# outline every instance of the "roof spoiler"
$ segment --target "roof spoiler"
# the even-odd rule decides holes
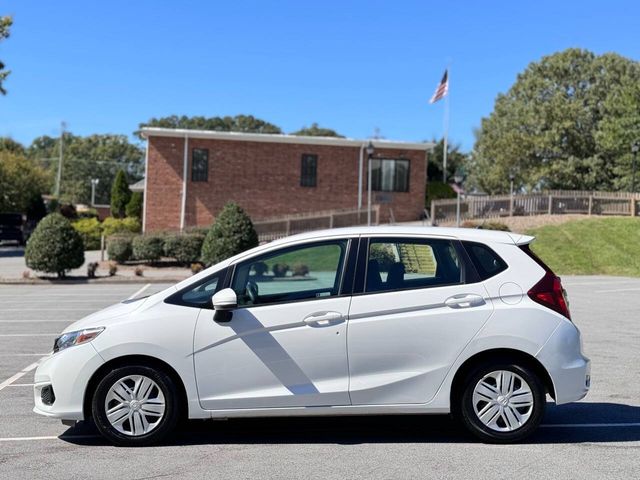
[[[536,238],[533,236],[514,233],[509,233],[510,236],[515,244],[519,246],[522,245],[526,245],[531,243]]]

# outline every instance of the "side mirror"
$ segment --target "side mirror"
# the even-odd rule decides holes
[[[214,316],[214,320],[217,322],[229,322],[232,317],[232,310],[237,308],[237,296],[235,291],[230,288],[226,288],[213,295],[212,299],[212,303],[215,311]]]

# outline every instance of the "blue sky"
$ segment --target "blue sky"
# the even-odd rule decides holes
[[[385,138],[414,141],[440,137],[443,129],[443,103],[427,104],[447,64],[451,62],[451,139],[469,150],[482,117],[490,114],[497,93],[506,91],[526,65],[542,56],[570,47],[586,48],[599,53],[614,51],[633,59],[640,60],[640,1],[541,1],[531,2],[399,1],[248,2],[238,1],[68,1],[2,0],[0,14],[14,15],[13,36],[0,44],[0,57],[13,72],[5,84],[9,95],[0,98],[0,134],[27,143],[40,134],[56,135],[63,119],[74,134],[107,133],[129,134],[150,117],[177,114],[214,116],[249,113],[281,126],[287,133],[315,121],[350,137],[367,138],[378,128]]]

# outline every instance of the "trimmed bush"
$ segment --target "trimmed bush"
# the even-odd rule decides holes
[[[58,213],[52,213],[41,220],[28,241],[25,252],[26,265],[33,270],[57,274],[59,278],[65,278],[67,270],[81,267],[84,262],[84,245],[81,237],[68,220]]]
[[[147,261],[157,261],[163,256],[164,237],[157,235],[141,235],[139,236],[135,236],[132,241],[132,250],[134,260]]]
[[[73,228],[81,235],[86,250],[96,250],[100,249],[100,245],[102,230],[100,222],[95,218],[84,218],[76,221],[72,223]]]
[[[207,266],[212,265],[254,247],[258,246],[258,236],[252,223],[249,217],[240,206],[234,203],[228,203],[223,209],[216,219],[205,239],[202,248],[202,260]]]
[[[129,218],[119,219],[112,217],[107,217],[102,224],[103,233],[107,236],[110,236],[117,233],[139,233],[141,230],[141,222],[136,218]]]
[[[107,251],[109,259],[121,263],[125,262],[131,259],[132,255],[132,235],[121,234],[108,237],[107,242]]]
[[[168,236],[164,240],[164,245],[163,247],[165,256],[174,259],[178,262],[185,264],[193,263],[199,260],[204,239],[204,236],[199,234],[177,234]]]
[[[131,217],[135,218],[140,219],[142,218],[143,204],[143,196],[142,192],[132,192],[131,197],[129,201],[126,206],[125,212],[127,217]]]

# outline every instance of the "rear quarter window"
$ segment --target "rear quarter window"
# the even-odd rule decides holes
[[[501,257],[488,246],[480,243],[472,242],[462,242],[464,247],[468,254],[478,274],[483,281],[500,273],[508,268],[508,266]]]

